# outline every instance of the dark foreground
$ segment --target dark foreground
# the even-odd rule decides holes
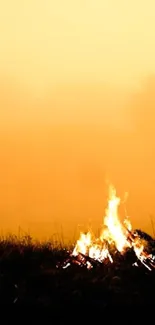
[[[110,318],[119,316],[126,319],[135,317],[135,313],[141,317],[152,315],[155,309],[155,271],[150,271],[141,265],[138,267],[132,265],[136,260],[135,255],[129,251],[124,257],[116,256],[114,264],[96,265],[93,269],[88,270],[84,267],[80,267],[76,265],[72,265],[65,269],[61,267],[56,267],[57,264],[63,265],[63,261],[68,257],[67,251],[62,249],[55,249],[49,244],[35,246],[29,241],[14,242],[11,240],[2,240],[0,243],[0,295],[1,319],[5,319],[10,317],[14,317],[18,320],[35,317],[36,321],[42,318],[45,322],[54,321],[54,324],[63,323],[73,323],[77,320],[89,320],[102,318],[106,315]]]

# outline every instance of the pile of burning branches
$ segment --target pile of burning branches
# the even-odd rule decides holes
[[[103,228],[101,231],[99,238],[95,238],[95,237],[91,231],[86,233],[81,233],[80,237],[75,246],[72,252],[69,252],[69,256],[68,258],[61,267],[66,268],[72,264],[76,264],[80,266],[85,266],[89,269],[93,268],[96,265],[103,265],[109,263],[115,263],[115,255],[119,253],[122,257],[128,250],[132,250],[134,253],[136,258],[133,264],[135,266],[143,265],[151,272],[155,267],[155,257],[148,251],[147,246],[147,241],[142,239],[137,232],[132,230],[131,222],[128,217],[125,217],[123,224],[119,219],[118,210],[121,201],[119,197],[117,197],[115,188],[111,185],[109,188],[109,195],[108,204],[104,220]]]

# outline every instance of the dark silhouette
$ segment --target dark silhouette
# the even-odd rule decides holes
[[[125,255],[115,254],[115,262],[112,264],[107,263],[103,264],[94,264],[94,268],[89,270],[85,267],[80,267],[74,264],[65,269],[62,267],[65,260],[67,261],[69,254],[68,250],[61,247],[55,247],[54,243],[49,242],[37,245],[33,244],[30,236],[26,236],[19,241],[16,237],[1,239],[0,244],[0,305],[6,307],[9,314],[9,308],[16,310],[23,310],[26,316],[30,316],[30,312],[37,310],[37,316],[44,310],[44,318],[61,320],[65,315],[70,318],[70,313],[74,313],[80,319],[81,312],[88,320],[94,316],[96,317],[104,312],[104,315],[113,309],[116,313],[123,314],[130,307],[130,316],[134,317],[135,310],[143,308],[147,311],[152,307],[155,307],[154,295],[155,285],[155,275],[154,271],[149,271],[141,264],[137,267],[132,264],[137,260],[135,255],[132,251],[128,250]],[[140,230],[136,231],[146,240],[155,242],[150,236]]]

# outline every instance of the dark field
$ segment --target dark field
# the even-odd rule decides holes
[[[107,314],[111,317],[118,315],[122,317],[134,317],[135,312],[139,315],[147,315],[153,313],[155,306],[155,269],[150,271],[139,262],[138,267],[131,265],[137,260],[133,252],[129,250],[124,256],[115,255],[115,263],[95,264],[93,268],[89,270],[84,266],[79,266],[74,264],[63,270],[63,262],[67,259],[69,255],[68,251],[51,243],[33,244],[29,236],[26,236],[19,240],[15,237],[10,237],[0,240],[0,304],[3,317],[9,317],[9,314],[20,318],[21,313],[24,318],[34,315],[40,319],[42,317],[48,321],[56,319],[55,324],[61,322],[71,322],[75,319],[88,319],[97,318]],[[155,253],[155,241],[151,239],[149,248]]]

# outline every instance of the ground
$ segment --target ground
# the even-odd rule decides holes
[[[4,239],[0,241],[0,301],[1,309],[13,310],[26,310],[26,313],[36,309],[38,313],[46,309],[46,315],[59,318],[72,318],[73,316],[77,318],[84,314],[87,318],[96,317],[102,313],[106,314],[109,310],[113,313],[120,312],[123,316],[126,312],[134,315],[135,310],[150,312],[155,308],[155,301],[154,297],[155,287],[155,270],[150,271],[139,263],[138,267],[132,264],[137,260],[132,251],[128,251],[124,256],[115,256],[115,263],[111,264],[108,263],[99,265],[95,264],[93,268],[89,270],[84,266],[79,266],[73,263],[65,269],[63,268],[64,262],[69,257],[69,253],[67,249],[60,247],[54,248],[51,243],[47,243],[35,245],[31,242],[31,238],[27,237],[21,240],[9,239]]]

